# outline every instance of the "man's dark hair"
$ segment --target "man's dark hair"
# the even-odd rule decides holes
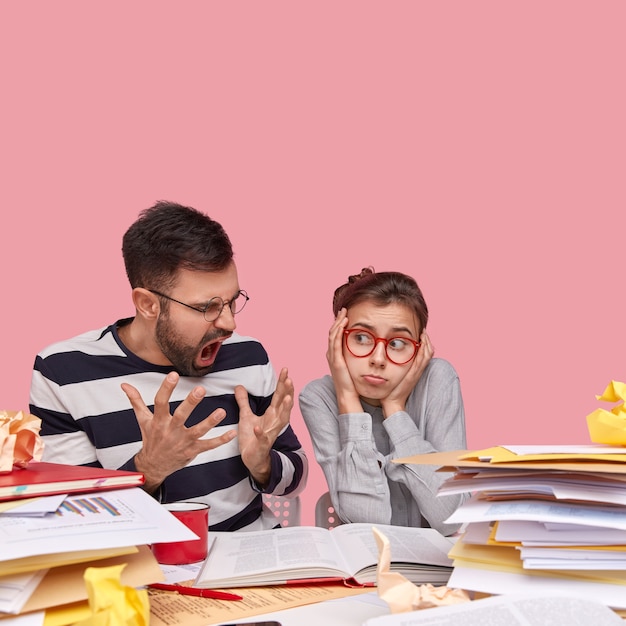
[[[183,269],[202,271],[221,271],[227,268],[233,260],[233,252],[230,239],[220,224],[196,209],[167,201],[159,201],[153,206],[142,211],[139,218],[128,228],[123,238],[122,251],[127,275],[132,288],[162,289],[173,285],[177,271]]]

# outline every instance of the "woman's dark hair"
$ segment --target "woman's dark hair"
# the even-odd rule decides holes
[[[333,303],[333,312],[336,317],[341,308],[349,308],[363,301],[371,301],[378,305],[385,305],[398,302],[405,305],[414,312],[420,325],[422,331],[426,328],[428,317],[428,309],[421,290],[413,278],[400,272],[382,272],[376,273],[372,267],[362,268],[360,274],[350,276],[348,282],[335,289]]]
[[[142,211],[139,218],[128,229],[123,238],[122,250],[127,275],[132,288],[141,287],[151,289],[162,289],[173,285],[177,271],[181,268],[200,271],[220,271],[226,269],[233,260],[233,250],[229,238],[221,225],[196,209],[171,202],[159,201],[153,206]]]

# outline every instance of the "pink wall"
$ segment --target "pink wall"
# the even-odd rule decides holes
[[[0,339],[3,360],[0,408],[27,408],[31,365],[37,350],[52,342],[133,313],[120,255],[121,235],[141,210],[161,198],[199,207],[224,224],[236,247],[241,283],[253,298],[239,320],[241,332],[259,337],[266,345],[277,368],[287,365],[298,389],[327,370],[324,356],[332,290],[364,265],[409,272],[419,280],[431,310],[430,333],[438,355],[449,359],[460,372],[467,411],[468,445],[473,448],[506,443],[588,442],[585,416],[599,405],[595,398],[611,379],[625,380],[624,279],[626,92],[624,77],[626,5],[620,0],[595,2],[559,1],[341,2],[97,2],[36,0],[0,4],[0,52],[3,60],[1,134],[3,300]],[[304,523],[313,523],[312,504],[325,487],[297,408],[292,420],[311,456],[312,476],[304,504]]]

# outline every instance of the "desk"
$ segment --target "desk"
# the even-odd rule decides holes
[[[258,620],[271,619],[279,621],[282,626],[362,626],[367,620],[388,615],[394,626],[416,626],[421,625],[457,626],[461,624],[481,624],[488,623],[494,626],[521,626],[532,623],[549,623],[555,626],[619,626],[624,623],[620,615],[596,601],[571,595],[528,595],[496,596],[439,608],[400,614],[392,616],[387,608],[382,606],[380,599],[375,593],[339,599],[277,612],[257,617]],[[241,624],[250,623],[252,619],[241,620]]]
[[[388,607],[378,596],[376,592],[326,601],[242,619],[236,623],[246,624],[264,620],[276,620],[283,626],[361,626],[367,619],[391,613]]]

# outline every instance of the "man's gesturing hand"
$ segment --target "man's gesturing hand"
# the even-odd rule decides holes
[[[235,389],[235,397],[240,408],[239,425],[239,447],[242,460],[259,486],[264,486],[269,482],[271,466],[270,450],[279,434],[289,422],[290,414],[294,401],[294,389],[293,382],[288,377],[287,368],[283,368],[280,373],[276,388],[270,405],[262,417],[253,413],[249,404],[247,390],[242,386],[238,385]]]
[[[170,397],[179,380],[178,373],[170,372],[163,381],[155,397],[153,413],[149,410],[137,389],[128,383],[123,383],[121,387],[128,397],[133,408],[142,434],[142,448],[135,457],[135,467],[145,475],[145,489],[149,492],[155,491],[167,476],[186,465],[200,453],[213,449],[232,440],[237,434],[235,430],[231,430],[218,437],[206,439],[200,439],[205,435],[227,415],[223,409],[217,409],[195,426],[185,427],[185,422],[193,410],[205,396],[205,390],[199,386],[194,388],[180,405],[170,415]]]

